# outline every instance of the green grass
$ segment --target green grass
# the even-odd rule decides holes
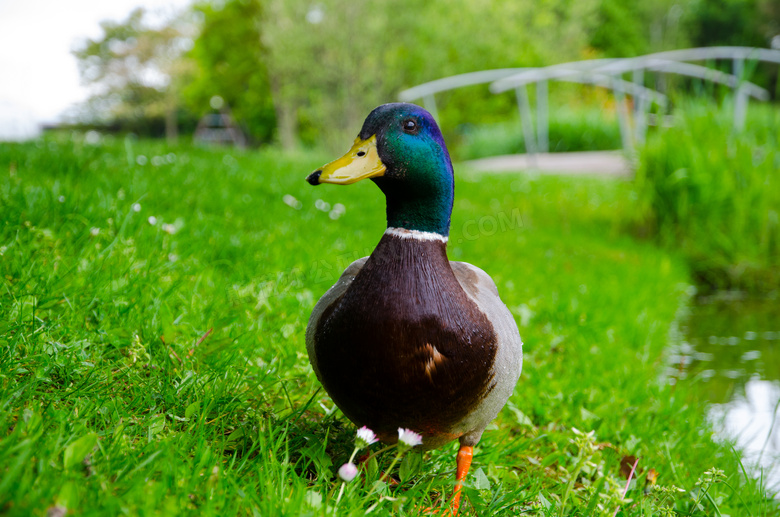
[[[363,474],[343,490],[334,472],[352,453],[354,430],[320,388],[305,356],[304,331],[312,306],[350,261],[371,251],[384,229],[384,198],[372,184],[311,187],[302,178],[328,156],[195,149],[127,140],[91,146],[78,139],[0,146],[0,513],[43,516],[53,505],[68,508],[71,515],[326,515],[338,505],[338,515],[414,515],[452,490],[455,444],[427,454],[422,469],[399,485],[372,488],[376,473]],[[621,458],[639,456],[638,482],[628,493],[621,515],[658,515],[663,507],[680,515],[768,515],[778,510],[752,477],[743,475],[735,452],[713,442],[701,406],[688,386],[670,386],[661,376],[664,348],[677,311],[686,301],[688,274],[683,259],[621,233],[624,219],[634,216],[637,194],[629,183],[502,175],[473,175],[459,168],[449,256],[481,266],[495,279],[503,298],[515,315],[525,342],[524,372],[513,396],[477,448],[464,506],[464,515],[612,515],[622,492]],[[644,494],[650,468],[658,472],[657,489]],[[379,466],[390,463],[393,453],[380,455]],[[345,207],[343,215],[332,212],[337,202]],[[711,468],[725,471],[723,480]]]
[[[780,288],[780,167],[780,108],[770,105],[751,106],[744,132],[733,130],[733,107],[698,104],[688,101],[677,111],[675,126],[651,135],[641,153],[637,179],[650,215],[650,225],[662,244],[679,249],[687,256],[700,283],[719,289],[736,287],[754,291],[770,291]]]

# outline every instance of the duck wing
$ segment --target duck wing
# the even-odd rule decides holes
[[[498,339],[497,351],[493,367],[494,373],[495,387],[463,424],[470,431],[461,438],[461,443],[468,445],[476,445],[485,428],[497,415],[511,395],[519,378],[522,367],[522,341],[514,317],[500,298],[496,285],[492,278],[481,269],[468,263],[451,261],[450,265],[458,281],[466,293],[476,304],[492,324]]]
[[[325,311],[344,294],[354,279],[361,270],[369,257],[363,257],[350,264],[344,271],[339,279],[320,299],[315,306],[308,322],[306,332],[306,342],[307,352],[314,371],[318,378],[321,378],[315,351],[315,335],[320,319]]]

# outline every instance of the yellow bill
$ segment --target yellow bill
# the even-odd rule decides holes
[[[342,157],[324,166],[320,169],[310,174],[306,179],[310,184],[315,185],[322,183],[331,183],[344,185],[354,183],[363,179],[383,176],[387,169],[379,157],[376,142],[376,134],[365,140],[356,139],[351,149]]]

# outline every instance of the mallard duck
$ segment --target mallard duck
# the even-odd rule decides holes
[[[474,447],[513,392],[522,367],[522,342],[512,315],[500,299],[495,283],[483,270],[464,262],[449,262],[446,252],[454,194],[453,167],[442,135],[431,114],[415,104],[397,103],[381,105],[370,113],[351,149],[342,157],[311,173],[306,179],[312,186],[323,183],[350,184],[369,177],[386,196],[387,229],[372,254],[353,262],[314,307],[306,331],[307,353],[316,375],[337,406],[356,425],[371,428],[383,442],[395,443],[399,426],[423,435],[422,449],[436,448],[458,438],[456,482],[450,509],[456,514],[460,499],[460,487],[469,470]]]

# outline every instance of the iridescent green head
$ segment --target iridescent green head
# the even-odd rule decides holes
[[[370,113],[350,151],[341,158],[324,166],[307,177],[307,181],[313,185],[324,183],[349,184],[370,177],[386,195],[388,227],[402,228],[436,233],[448,237],[454,194],[454,181],[451,161],[440,130],[430,113],[415,104],[393,103],[379,106]]]

